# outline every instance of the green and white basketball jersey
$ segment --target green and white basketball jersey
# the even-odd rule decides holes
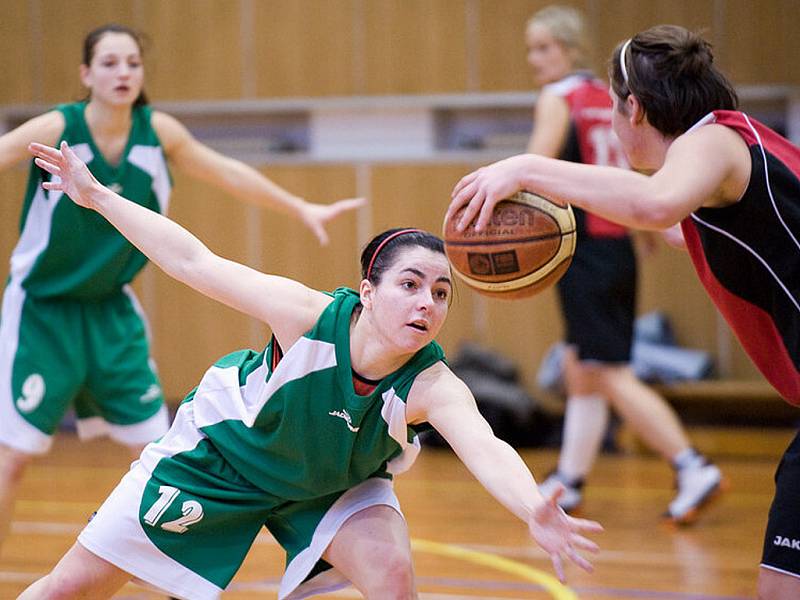
[[[349,344],[351,315],[359,302],[359,295],[351,289],[341,288],[333,293],[334,301],[325,309],[314,327],[295,343],[278,362],[279,349],[274,339],[263,352],[241,351],[225,356],[207,371],[197,389],[185,401],[193,403],[195,423],[239,474],[253,484],[269,493],[288,500],[304,500],[348,489],[372,476],[390,477],[409,468],[421,448],[415,429],[407,425],[405,415],[406,398],[417,374],[444,358],[442,348],[434,341],[417,352],[405,365],[383,379],[370,396],[358,396],[353,389]]]
[[[146,263],[146,258],[100,215],[94,211],[77,206],[60,192],[47,192],[41,186],[42,180],[51,176],[31,162],[20,228],[20,238],[11,258],[11,277],[19,281],[29,295],[40,298],[59,297],[79,299],[96,299],[112,294],[131,281]],[[151,124],[151,107],[144,106],[132,108],[132,123],[128,141],[118,166],[108,164],[94,143],[84,117],[85,102],[57,106],[65,119],[65,128],[60,140],[66,140],[100,182],[129,200],[161,213],[166,213],[171,187],[171,178],[158,138]]]

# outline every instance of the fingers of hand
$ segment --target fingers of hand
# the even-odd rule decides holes
[[[595,553],[599,552],[599,545],[591,540],[580,535],[573,535],[572,541],[573,545],[590,552]]]
[[[54,148],[37,143],[33,143],[29,144],[28,149],[35,157],[39,157],[49,161],[50,162],[55,162],[61,159],[61,155],[60,151]]]
[[[564,571],[562,559],[558,553],[552,553],[551,556],[551,561],[553,565],[554,570],[558,578],[561,583],[566,583],[566,579]]]
[[[578,519],[573,517],[569,517],[570,523],[571,528],[575,531],[580,530],[591,532],[601,532],[605,530],[602,525],[596,521],[584,519]]]
[[[573,547],[569,546],[565,549],[565,553],[571,561],[582,569],[588,572],[593,572],[593,565],[586,559],[582,556],[573,548]]]
[[[465,187],[473,181],[477,175],[478,171],[475,171],[463,177],[456,185],[453,190],[451,194],[451,198],[454,198],[460,194],[464,187]]]
[[[457,230],[462,231],[471,223],[479,211],[484,198],[482,192],[477,190],[473,193],[472,188],[466,188],[462,195],[457,199],[463,202],[466,206],[463,214],[457,225]]]
[[[313,226],[313,231],[319,241],[320,245],[325,246],[328,244],[329,240],[327,233],[322,226],[317,224]]]
[[[37,156],[34,160],[35,164],[46,171],[54,175],[61,175],[61,169],[56,165],[43,158]]]

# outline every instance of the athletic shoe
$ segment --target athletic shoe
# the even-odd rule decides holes
[[[678,471],[676,477],[677,494],[668,507],[665,518],[673,523],[682,525],[694,522],[702,509],[722,491],[724,483],[720,470],[713,464],[707,462],[698,466],[685,468]]]
[[[547,498],[551,496],[558,485],[562,485],[565,489],[558,501],[559,506],[567,513],[572,513],[578,510],[582,502],[582,484],[576,485],[566,482],[562,476],[557,472],[553,472],[538,486],[541,494]]]

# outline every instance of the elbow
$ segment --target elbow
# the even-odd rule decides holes
[[[642,201],[638,201],[633,204],[632,217],[633,224],[636,228],[652,230],[662,230],[667,229],[679,223],[685,215],[676,209],[675,205],[661,194],[655,193],[648,196]]]

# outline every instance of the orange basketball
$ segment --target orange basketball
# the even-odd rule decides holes
[[[444,222],[444,238],[446,254],[455,273],[470,287],[482,294],[496,298],[513,299],[531,296],[554,284],[564,273],[571,262],[576,242],[576,227],[572,207],[558,205],[541,196],[526,192],[520,192],[496,205],[489,226],[477,233],[473,222],[461,233],[454,228],[463,213],[463,208],[456,212],[451,220]]]

